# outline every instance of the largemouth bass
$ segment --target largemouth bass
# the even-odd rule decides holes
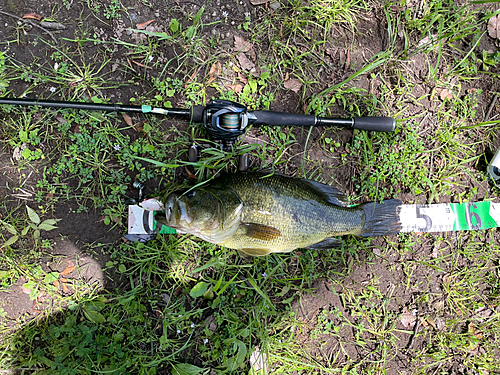
[[[346,196],[335,188],[310,180],[294,178],[282,175],[271,175],[261,172],[224,175],[203,186],[173,192],[164,197],[165,219],[158,219],[159,222],[168,226],[194,235],[206,241],[238,250],[241,255],[262,256],[271,253],[289,252],[298,248],[327,249],[341,246],[342,241],[333,237],[350,234],[363,237],[395,234],[400,231],[399,208],[401,200],[388,200],[377,203],[367,203],[352,207],[348,206]]]

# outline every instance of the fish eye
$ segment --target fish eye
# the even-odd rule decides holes
[[[191,190],[187,192],[186,195],[188,198],[192,198],[196,195],[196,191],[195,190]]]

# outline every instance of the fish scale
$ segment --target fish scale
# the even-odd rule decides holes
[[[257,222],[277,229],[281,232],[281,236],[271,241],[264,241],[246,236],[244,229],[238,231],[235,236],[223,244],[231,248],[272,248],[276,251],[285,252],[300,247],[304,247],[321,241],[325,238],[333,235],[353,233],[360,229],[360,223],[364,221],[364,212],[356,209],[339,207],[324,201],[315,191],[301,185],[297,180],[274,175],[263,179],[261,183],[254,183],[255,175],[246,176],[232,175],[228,178],[228,183],[236,192],[245,203],[242,215],[242,222],[247,223]],[[262,207],[266,207],[268,214],[264,214]],[[247,188],[252,185],[252,189]]]

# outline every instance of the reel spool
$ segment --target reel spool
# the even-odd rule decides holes
[[[248,116],[246,107],[238,103],[226,100],[213,100],[207,105],[203,111],[203,122],[211,140],[222,142],[223,148],[229,148],[244,131],[248,124]]]

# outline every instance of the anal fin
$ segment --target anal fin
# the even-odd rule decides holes
[[[259,249],[247,248],[243,248],[245,249],[241,249],[237,250],[239,255],[245,258],[247,258],[250,256],[254,257],[259,256],[265,256],[271,253],[271,251],[267,249]]]
[[[330,237],[332,238],[327,238],[322,241],[312,245],[307,246],[306,249],[315,250],[325,250],[335,248],[339,248],[342,246],[343,242],[342,240],[336,238]]]

